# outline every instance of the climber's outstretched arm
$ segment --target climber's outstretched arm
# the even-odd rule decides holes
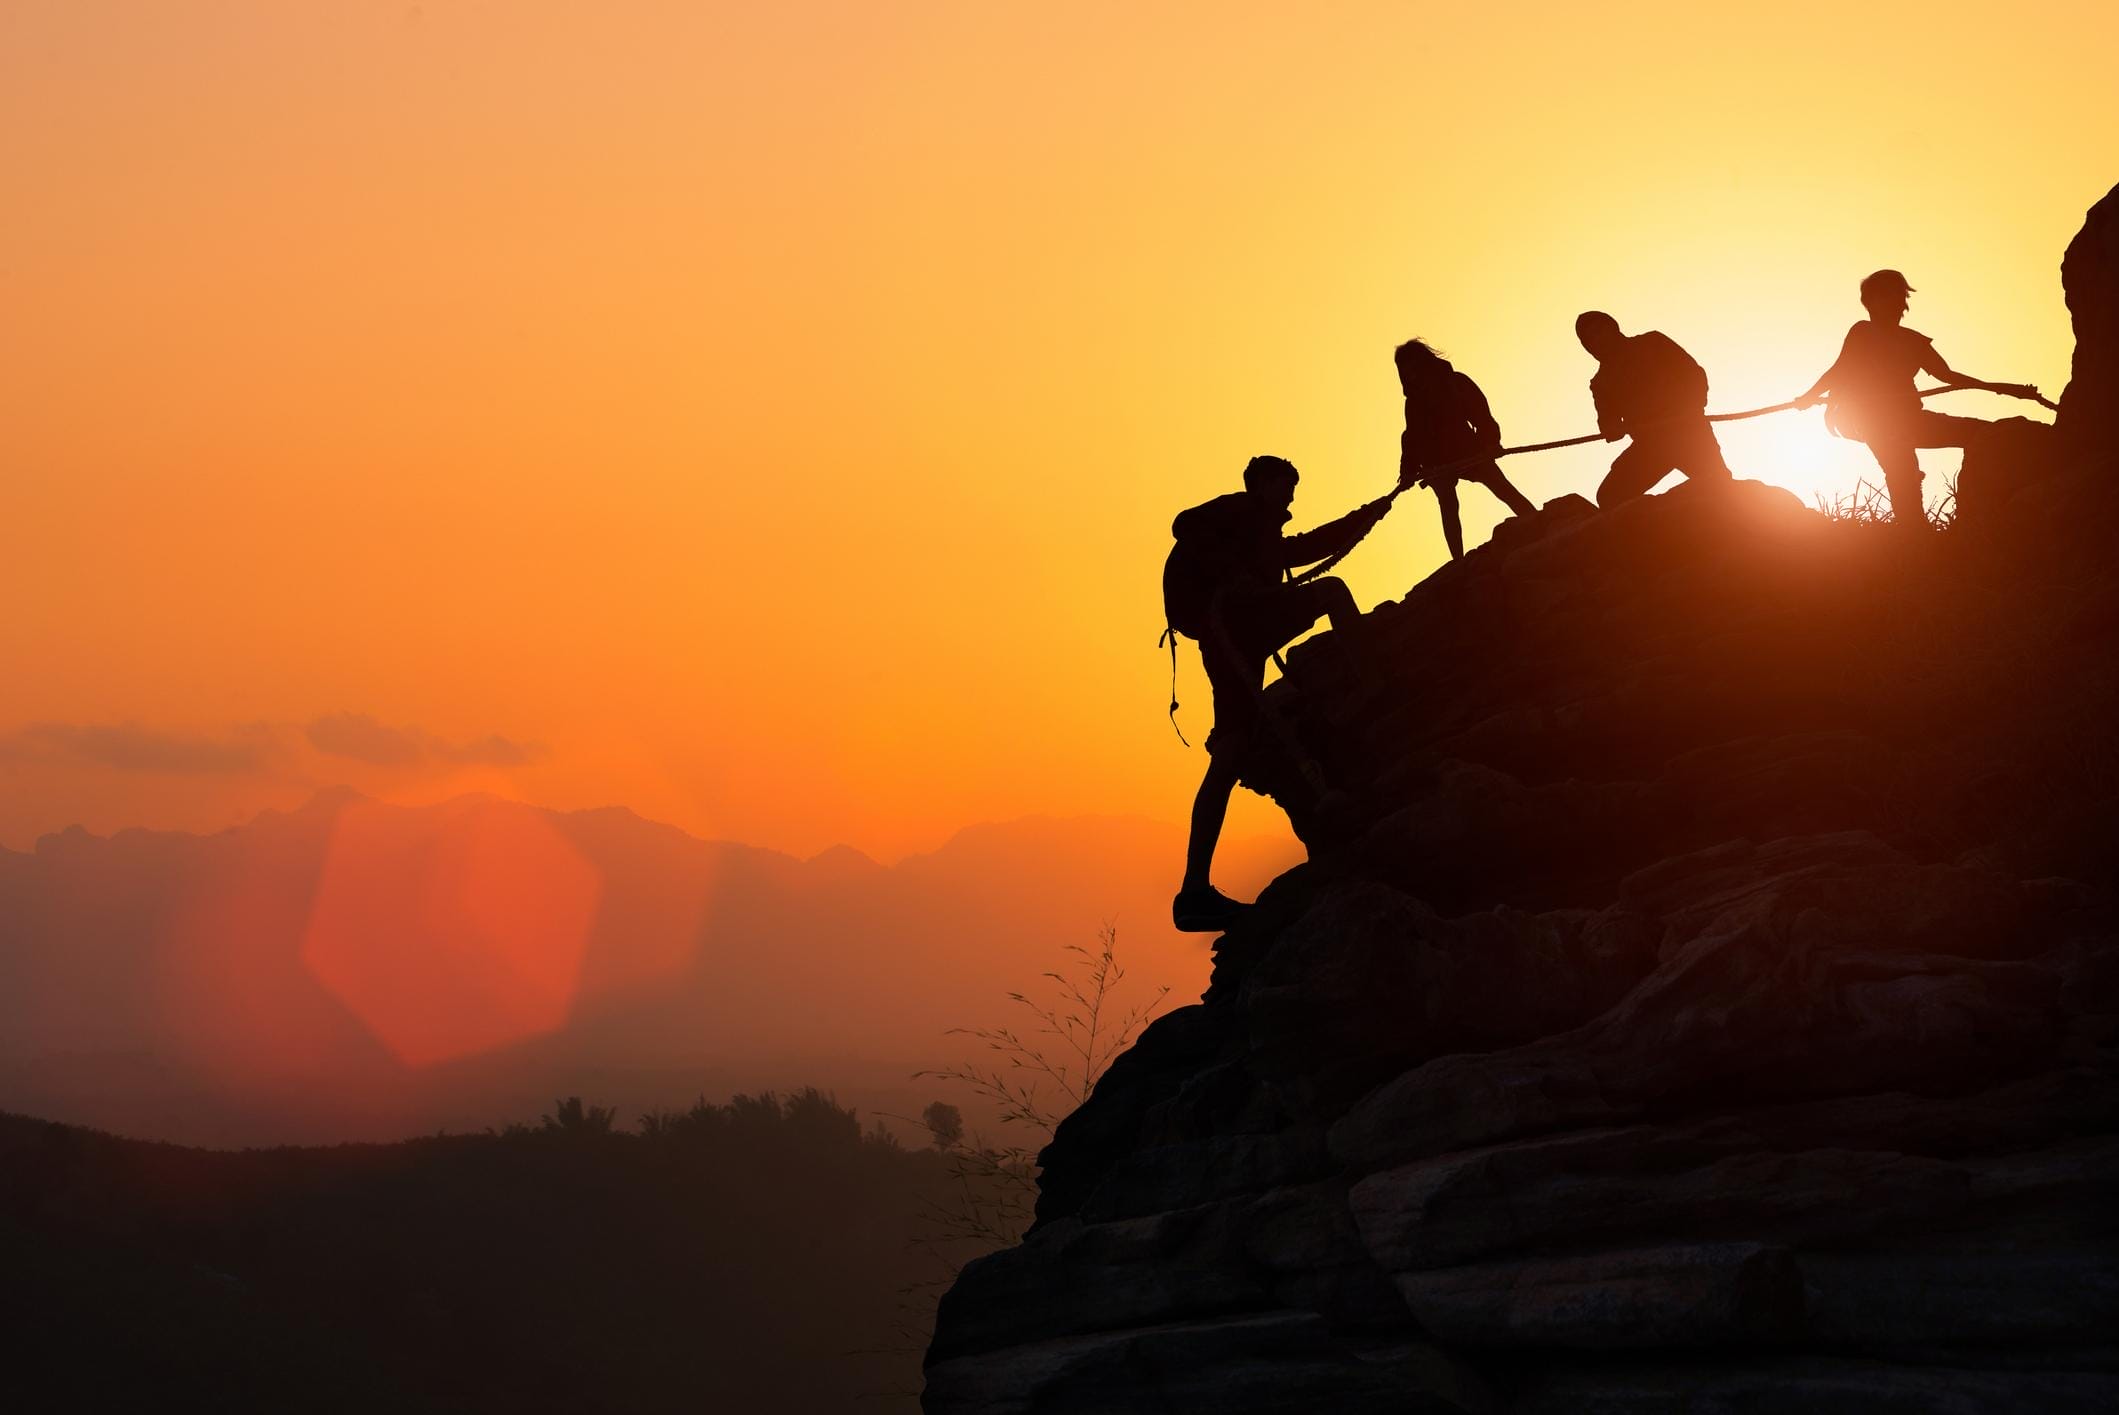
[[[1390,498],[1382,496],[1332,521],[1308,531],[1284,537],[1281,543],[1286,568],[1292,568],[1310,564],[1349,549],[1373,528],[1390,506]]]
[[[1975,378],[1953,370],[1937,352],[1922,367],[1923,371],[1931,374],[1948,387],[1981,389],[2003,395],[2045,402],[2034,385],[2026,383],[1999,383]]]
[[[1806,408],[1814,405],[1833,390],[1847,357],[1848,347],[1852,341],[1853,335],[1851,330],[1838,357],[1810,388],[1793,400],[1798,407]]]
[[[1922,362],[1922,371],[1933,376],[1948,386],[1982,388],[1991,386],[1987,382],[1956,371],[1950,367],[1940,354],[1930,346],[1930,356]]]

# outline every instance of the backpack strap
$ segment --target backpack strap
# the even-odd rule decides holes
[[[1177,695],[1177,676],[1178,632],[1166,622],[1166,627],[1158,641],[1159,648],[1167,641],[1171,662],[1171,693],[1168,711],[1170,722],[1181,743],[1189,749],[1190,744],[1177,722],[1177,713],[1180,706]]]

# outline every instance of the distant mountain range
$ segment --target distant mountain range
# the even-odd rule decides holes
[[[0,851],[0,1107],[147,1137],[217,1145],[372,1139],[530,1118],[567,1092],[632,1111],[759,1087],[824,1086],[865,1109],[911,1114],[942,1089],[909,1073],[967,1054],[948,1029],[1020,1021],[1007,993],[1031,992],[1111,921],[1129,976],[1123,1000],[1168,984],[1179,1002],[1197,996],[1209,967],[1204,946],[1169,929],[1167,907],[1183,844],[1177,828],[1134,818],[1028,819],[968,828],[939,849],[887,867],[843,846],[806,860],[739,844],[703,840],[621,809],[558,813],[480,795],[413,809],[337,791],[213,836],[128,829],[106,839],[75,829],[44,837],[31,852]],[[1249,891],[1300,856],[1292,843],[1240,842],[1224,853],[1227,882]]]

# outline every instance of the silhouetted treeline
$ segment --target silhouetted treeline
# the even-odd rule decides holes
[[[918,1340],[901,1332],[908,1289],[938,1271],[915,1243],[922,1213],[958,1183],[940,1152],[904,1148],[819,1091],[653,1114],[627,1130],[605,1109],[566,1100],[536,1125],[390,1144],[219,1152],[131,1141],[52,1123],[0,1115],[0,1248],[8,1257],[4,1319],[12,1388],[39,1395],[27,1408],[199,1408],[288,1411],[830,1411],[907,1408],[918,1383]]]

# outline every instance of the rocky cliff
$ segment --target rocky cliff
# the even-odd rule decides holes
[[[1321,636],[1295,655],[1275,703],[1344,791],[1317,808],[1294,775],[1262,766],[1251,781],[1287,804],[1312,851],[1217,948],[1213,987],[1145,1032],[1046,1151],[1038,1223],[1023,1244],[972,1264],[944,1300],[927,1366],[929,1412],[1248,1412],[2105,1411],[2119,1406],[2119,765],[2111,735],[2119,700],[2119,490],[2107,466],[2119,438],[2119,192],[2068,251],[2064,280],[2081,345],[2059,432],[2018,427],[1967,457],[1965,514],[1934,537],[1822,517],[1766,485],[1679,489],[1604,514],[1571,497],[1504,525],[1490,544],[1368,616],[1359,635]]]

